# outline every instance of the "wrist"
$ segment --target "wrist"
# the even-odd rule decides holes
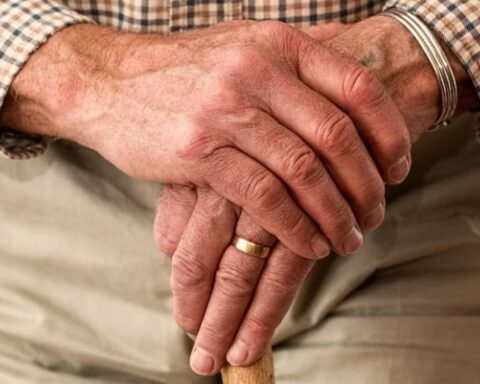
[[[402,113],[406,121],[414,140],[435,122],[441,112],[442,104],[438,81],[432,68],[422,49],[411,33],[397,21],[385,16],[375,16],[354,25],[344,33],[336,38],[331,40],[330,44],[361,62],[375,73],[381,79]],[[459,102],[457,114],[475,106],[478,101],[472,82],[464,68],[455,56],[447,47],[442,46],[454,71],[459,91]]]

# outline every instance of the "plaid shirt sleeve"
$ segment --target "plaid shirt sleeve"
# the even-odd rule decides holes
[[[414,14],[424,21],[429,28],[435,32],[447,45],[459,59],[469,74],[475,86],[478,95],[480,98],[480,0],[390,0],[385,3],[384,9],[393,8],[402,8]]]
[[[93,22],[91,19],[72,10],[59,1],[51,0],[0,0],[0,109],[4,103],[7,92],[16,75],[32,54],[52,35],[57,31],[67,26],[77,23]],[[47,145],[46,138],[30,136],[8,131],[0,128],[0,154],[7,157],[16,159],[33,157],[44,152]]]

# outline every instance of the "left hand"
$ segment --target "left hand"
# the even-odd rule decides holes
[[[295,254],[279,243],[275,245],[268,259],[262,259],[242,253],[229,244],[234,234],[262,245],[274,245],[275,238],[257,225],[249,215],[211,190],[195,190],[184,187],[166,185],[157,206],[154,235],[158,247],[170,256],[173,255],[171,282],[174,298],[174,315],[177,322],[196,342],[191,357],[191,368],[200,375],[213,375],[224,365],[226,356],[231,365],[248,365],[254,362],[261,356],[268,345],[274,331],[286,313],[304,279],[314,262]],[[226,355],[235,336],[235,342]],[[180,228],[186,228],[182,235]]]
[[[267,262],[241,253],[229,244],[234,234],[265,245],[272,244],[275,240],[247,215],[232,204],[209,190],[193,190],[183,187],[166,186],[159,203],[155,228],[155,237],[158,247],[171,256],[175,253],[172,269],[172,287],[174,295],[174,312],[176,320],[183,329],[192,335],[197,335],[191,361],[192,368],[199,374],[211,375],[217,372],[227,359],[232,364],[249,365],[261,356],[273,333],[288,309],[313,262],[293,254],[281,244],[276,245]],[[408,33],[394,21],[384,17],[374,17],[349,27],[337,24],[309,28],[306,32],[317,38],[335,37],[325,43],[352,56],[375,71],[390,91],[409,126],[412,139],[416,140],[435,119],[439,112],[439,93],[435,77],[419,48]],[[407,58],[397,52],[405,51],[406,46],[411,53]],[[461,66],[453,63],[457,74],[461,75]],[[384,212],[380,212],[378,224],[382,221]]]

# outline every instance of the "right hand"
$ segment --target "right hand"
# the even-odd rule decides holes
[[[207,29],[169,36],[125,34],[93,26],[74,26],[56,34],[56,48],[48,61],[48,43],[28,62],[26,71],[37,63],[44,72],[59,64],[54,77],[61,79],[49,87],[58,90],[58,96],[49,99],[48,120],[55,136],[71,139],[96,150],[127,174],[140,179],[211,188],[250,214],[255,221],[292,251],[307,258],[318,258],[328,255],[331,245],[338,254],[352,254],[363,244],[360,229],[378,225],[367,219],[380,210],[384,194],[384,182],[400,183],[408,172],[409,134],[399,111],[378,79],[365,68],[342,54],[325,47],[306,34],[279,22],[242,21],[223,24]],[[27,75],[15,85],[29,85]],[[69,52],[77,52],[79,58],[66,58]],[[402,173],[392,171],[399,163]]]

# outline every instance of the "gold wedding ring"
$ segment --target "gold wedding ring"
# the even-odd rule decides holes
[[[238,250],[248,255],[260,258],[266,258],[270,255],[271,247],[260,245],[235,235],[232,241],[232,245]]]

